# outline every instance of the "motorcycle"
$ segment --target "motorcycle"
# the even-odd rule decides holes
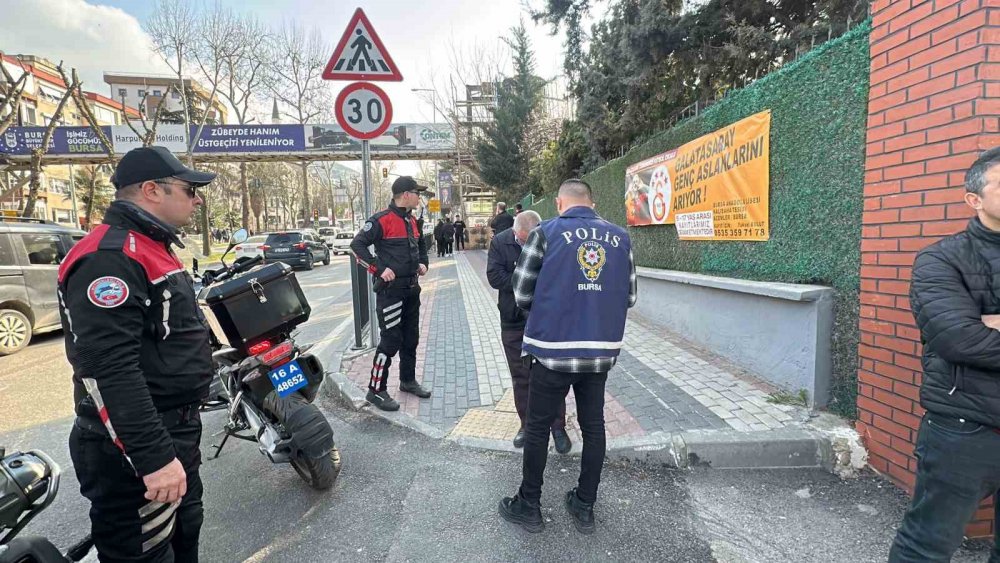
[[[61,563],[81,561],[88,553],[93,545],[89,535],[62,554],[49,540],[38,536],[16,537],[32,519],[48,507],[55,499],[59,489],[61,470],[58,464],[43,452],[36,450],[25,452],[15,452],[7,455],[4,448],[0,446],[0,563]]]
[[[263,257],[241,258],[228,267],[224,260],[229,251],[248,237],[245,229],[235,232],[223,257],[222,268],[201,273],[198,301],[211,329],[214,376],[208,400],[202,406],[202,412],[226,409],[227,421],[221,433],[225,435],[210,459],[217,459],[230,437],[254,443],[272,463],[289,463],[306,483],[317,490],[330,489],[341,471],[341,456],[334,442],[332,428],[320,410],[313,403],[325,378],[325,372],[319,359],[308,353],[310,346],[295,343],[295,328],[308,320],[311,309],[290,267],[280,262],[262,265]]]

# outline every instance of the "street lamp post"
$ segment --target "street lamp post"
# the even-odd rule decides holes
[[[432,123],[436,125],[437,110],[436,101],[436,90],[430,89],[412,88],[411,91],[416,92],[432,92]],[[434,160],[434,170],[435,176],[434,181],[435,189],[440,199],[440,193],[438,169],[438,160]]]

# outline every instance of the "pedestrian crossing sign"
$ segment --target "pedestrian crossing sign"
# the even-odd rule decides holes
[[[343,80],[352,81],[356,80],[375,81],[402,81],[403,77],[362,9],[357,8],[324,71],[322,78],[328,80]]]

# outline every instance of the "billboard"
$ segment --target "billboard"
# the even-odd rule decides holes
[[[235,155],[279,153],[360,152],[361,143],[347,135],[339,125],[285,124],[269,125],[256,124],[252,125],[205,125],[194,149],[195,154],[231,154]],[[369,142],[372,152],[387,151],[399,152],[416,151],[450,151],[455,149],[455,135],[448,124],[393,124],[384,135]],[[104,153],[96,134],[87,127],[55,127],[47,153],[54,156],[76,155],[103,155]],[[40,148],[46,127],[10,127],[0,138],[0,155],[29,156],[33,149]],[[173,153],[185,153],[188,141],[197,134],[198,126],[187,127],[177,124],[159,124],[156,144],[168,147]],[[123,154],[141,145],[141,139],[126,125],[101,127],[111,141],[116,154]],[[135,128],[143,130],[141,124],[135,123]]]
[[[686,240],[733,240],[764,241],[769,239],[769,157],[770,111],[764,111],[674,149],[630,166],[625,172],[626,191],[625,200],[627,224],[633,226],[675,224],[680,238]]]

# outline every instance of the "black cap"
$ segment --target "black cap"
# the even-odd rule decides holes
[[[215,179],[216,174],[196,171],[186,167],[166,148],[161,146],[152,146],[133,149],[126,153],[119,163],[111,179],[112,184],[118,189],[151,180],[171,177],[176,178],[196,186],[206,185]]]
[[[392,188],[392,192],[394,196],[410,191],[415,191],[420,192],[425,191],[429,188],[419,185],[411,176],[401,176],[393,182]]]

